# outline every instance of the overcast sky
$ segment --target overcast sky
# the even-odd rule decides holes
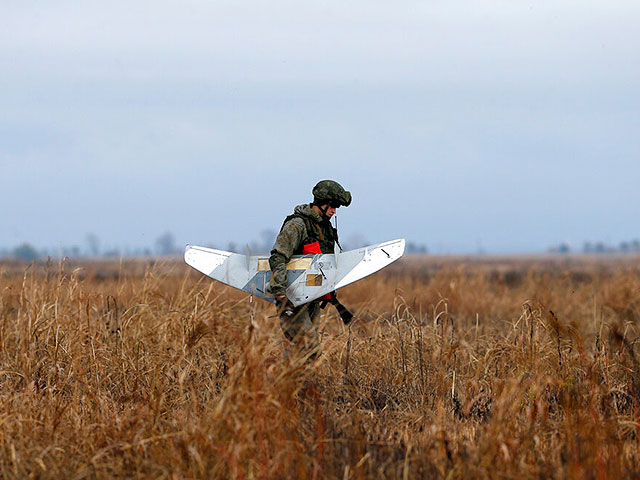
[[[311,187],[319,180],[333,177],[353,193],[353,205],[338,212],[342,239],[358,236],[371,242],[403,237],[426,245],[433,253],[541,251],[564,240],[579,248],[586,240],[615,243],[640,236],[640,1],[351,1],[66,1],[0,1],[0,247],[12,247],[24,241],[47,248],[84,243],[87,233],[95,233],[105,246],[149,246],[167,229],[182,243],[226,245],[230,240],[242,244],[259,237],[265,229],[277,230],[295,205],[309,201]]]

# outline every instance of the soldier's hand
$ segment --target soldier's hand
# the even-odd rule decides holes
[[[276,305],[278,313],[281,317],[285,317],[290,318],[294,317],[295,313],[294,307],[285,295],[279,295],[275,297],[276,299]]]

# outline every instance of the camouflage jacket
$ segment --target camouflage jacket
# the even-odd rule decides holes
[[[292,255],[302,254],[304,246],[318,241],[321,253],[334,253],[334,245],[337,240],[337,232],[328,219],[324,218],[311,208],[311,204],[304,204],[295,207],[293,215],[287,217],[277,237],[270,256],[269,262],[272,273],[266,292],[275,295],[284,295],[287,287],[287,277],[286,264],[290,259]]]

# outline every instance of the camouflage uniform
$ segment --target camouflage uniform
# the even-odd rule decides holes
[[[286,294],[287,280],[286,265],[292,256],[307,253],[334,253],[334,246],[338,239],[337,233],[326,216],[326,208],[331,207],[349,206],[351,202],[351,194],[338,183],[331,180],[322,180],[311,190],[315,200],[310,204],[299,205],[294,209],[294,213],[286,219],[276,240],[269,261],[272,275],[266,292],[278,296]],[[305,352],[311,352],[312,359],[316,356],[320,341],[319,333],[314,322],[319,313],[322,300],[318,299],[295,308],[288,299],[278,304],[281,327],[286,337]],[[313,209],[314,205],[323,211],[322,215]]]
[[[286,264],[293,255],[303,254],[303,246],[318,242],[322,253],[334,253],[334,246],[337,239],[337,233],[328,219],[324,218],[312,208],[309,203],[295,207],[293,215],[287,217],[273,247],[269,261],[272,275],[266,292],[276,295],[285,295],[287,286],[287,277]],[[316,300],[295,308],[287,299],[286,304],[279,304],[280,318],[281,327],[287,339],[297,344],[305,351],[313,351],[311,356],[315,357],[320,342],[320,338],[315,321],[320,311],[321,300]]]

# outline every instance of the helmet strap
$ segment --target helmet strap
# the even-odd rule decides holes
[[[315,199],[314,200],[311,204],[312,208],[314,206],[318,208],[322,214],[322,218],[326,218],[326,214],[329,207],[330,206],[328,202],[322,202]]]

